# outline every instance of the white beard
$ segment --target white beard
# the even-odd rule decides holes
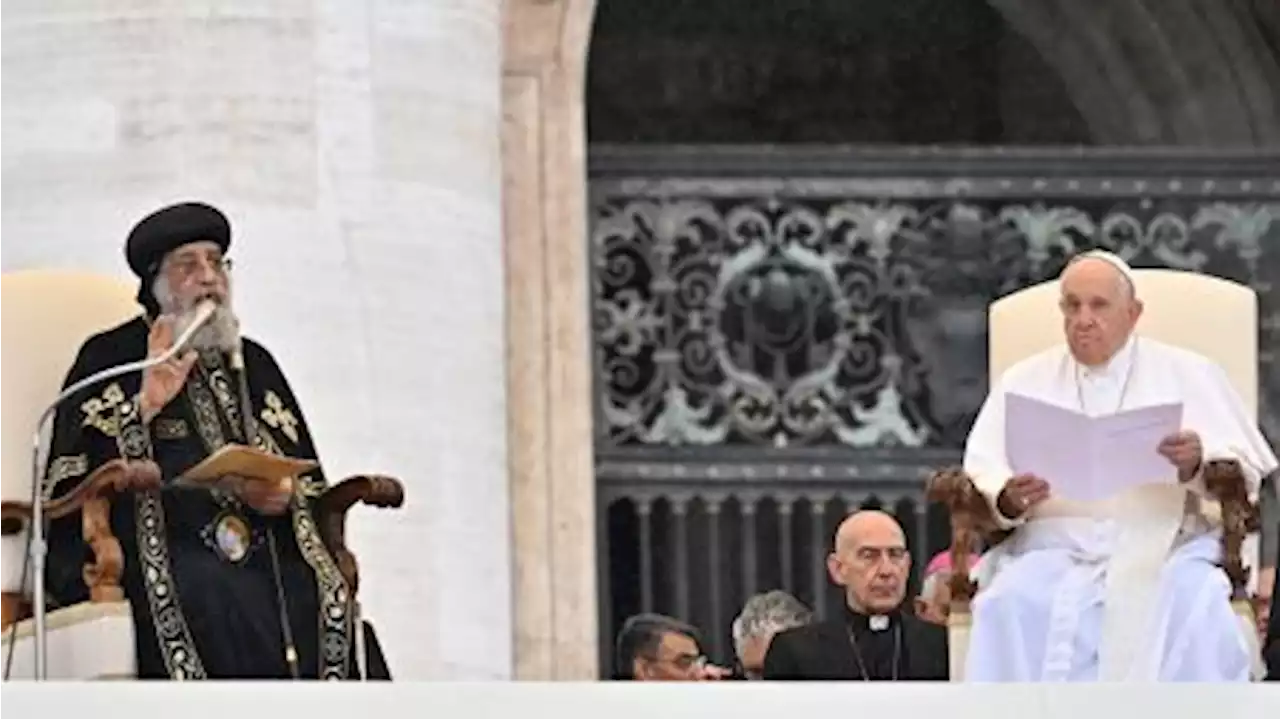
[[[190,342],[190,346],[200,352],[211,351],[219,351],[234,353],[240,349],[241,343],[238,318],[231,307],[229,298],[226,304],[219,305],[207,322],[197,331]],[[199,300],[181,308],[162,278],[158,278],[153,287],[153,292],[162,313],[176,316],[173,337],[175,343],[190,327],[198,315]]]
[[[190,346],[200,352],[218,350],[229,353],[240,349],[239,320],[229,306],[218,306],[211,318],[193,335]],[[198,305],[184,310],[178,315],[175,325],[174,335],[175,341],[190,327],[196,318]]]

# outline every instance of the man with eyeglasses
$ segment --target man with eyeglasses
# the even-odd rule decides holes
[[[948,679],[948,649],[946,629],[911,615],[904,607],[910,559],[901,527],[891,515],[873,509],[851,513],[838,527],[827,563],[831,580],[845,590],[845,605],[836,617],[776,634],[771,642],[764,663],[764,679],[888,681]]]
[[[619,633],[616,644],[617,679],[637,681],[701,681],[727,679],[731,673],[727,669],[710,664],[702,651],[697,630],[687,623],[660,614],[640,614],[628,618]]]
[[[370,678],[390,678],[373,633],[355,625],[345,581],[318,531],[309,504],[327,485],[321,469],[271,485],[227,476],[213,488],[178,486],[171,481],[226,444],[242,444],[298,459],[317,458],[307,424],[280,367],[262,345],[241,336],[231,300],[230,223],[220,211],[202,203],[183,203],[161,209],[138,222],[128,237],[124,254],[140,282],[137,298],[144,311],[126,323],[93,336],[83,344],[64,387],[109,367],[164,354],[196,319],[199,305],[209,301],[216,307],[209,321],[196,331],[189,348],[147,371],[87,389],[64,404],[55,419],[45,489],[55,497],[70,492],[102,465],[117,458],[153,460],[161,469],[163,488],[117,498],[112,504],[112,524],[125,558],[124,589],[134,611],[138,678],[181,679],[228,678],[355,678],[354,631],[366,632]],[[78,513],[50,523],[47,586],[57,604],[73,604],[89,598],[82,572],[87,554]]]

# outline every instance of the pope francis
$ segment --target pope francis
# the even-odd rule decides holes
[[[1244,631],[1230,604],[1230,582],[1220,566],[1219,530],[1202,509],[1204,462],[1216,459],[1239,460],[1253,498],[1261,477],[1276,467],[1276,460],[1221,368],[1202,356],[1139,336],[1134,330],[1143,310],[1128,265],[1115,254],[1095,250],[1075,257],[1062,273],[1060,302],[1066,343],[1017,363],[995,381],[967,440],[964,469],[993,504],[998,521],[1015,532],[986,556],[973,609],[973,624],[965,672],[967,681],[1248,681],[1257,668],[1256,639]],[[1168,462],[1168,483],[1144,486],[1103,502],[1083,504],[1066,500],[1055,488],[1055,478],[1014,474],[1006,454],[1006,395],[1011,392],[1095,417],[1168,403],[1182,403],[1183,429],[1165,438],[1156,449]]]

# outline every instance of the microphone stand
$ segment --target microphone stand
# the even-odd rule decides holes
[[[67,387],[40,415],[32,441],[32,517],[28,535],[28,550],[34,572],[32,592],[35,675],[36,680],[47,680],[47,660],[46,599],[45,564],[47,552],[44,521],[44,496],[40,457],[42,429],[51,416],[65,400],[92,385],[130,373],[145,370],[168,361],[178,354],[198,331],[213,315],[217,308],[216,304],[207,301],[200,307],[196,318],[191,325],[171,347],[160,355],[104,369]],[[16,632],[11,640],[11,649],[16,640]]]
[[[364,623],[362,617],[362,608],[359,601],[353,597],[352,602],[355,630],[355,660],[359,680],[368,681],[368,661],[366,643],[364,632]]]

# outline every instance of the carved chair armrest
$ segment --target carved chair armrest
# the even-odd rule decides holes
[[[345,526],[347,511],[358,502],[381,508],[400,508],[404,500],[404,487],[397,478],[379,475],[354,475],[329,488],[314,501],[313,512],[322,536],[349,587],[353,599],[358,589],[359,576],[356,558],[345,544]]]
[[[1203,472],[1204,485],[1208,493],[1218,501],[1221,507],[1223,529],[1221,538],[1222,556],[1222,566],[1231,583],[1233,599],[1246,599],[1250,570],[1243,565],[1241,550],[1246,535],[1259,530],[1261,523],[1259,506],[1249,500],[1247,483],[1240,463],[1235,460],[1211,460],[1206,462]]]
[[[57,499],[44,502],[44,516],[50,520],[63,518],[81,512],[84,539],[93,552],[94,560],[83,567],[83,577],[90,594],[90,600],[96,602],[122,601],[124,597],[120,582],[123,568],[123,557],[119,542],[112,533],[110,521],[110,504],[114,496],[133,491],[144,491],[157,488],[161,485],[161,472],[153,461],[131,461],[116,459],[101,466],[71,490]],[[0,531],[5,537],[19,534],[31,524],[34,506],[29,501],[3,501],[0,505]],[[26,598],[19,596],[6,598],[6,605],[24,602]]]
[[[969,562],[970,553],[979,539],[993,547],[1012,533],[1001,529],[989,500],[977,487],[970,476],[960,466],[945,467],[934,473],[927,482],[926,495],[928,501],[944,504],[949,509],[952,532],[950,552],[952,569],[949,585],[952,601],[949,610],[968,613],[970,603],[977,589],[976,583],[970,579],[971,568]]]

